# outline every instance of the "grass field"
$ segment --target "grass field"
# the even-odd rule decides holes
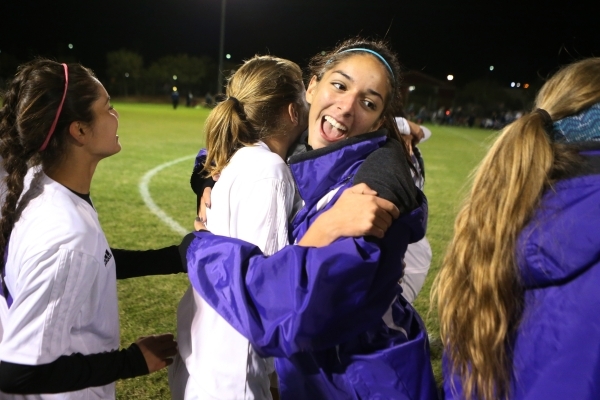
[[[162,222],[146,207],[138,188],[140,181],[147,172],[160,165],[188,156],[193,156],[204,143],[202,127],[209,110],[180,108],[175,111],[167,105],[133,104],[114,104],[121,115],[119,133],[123,149],[121,153],[100,163],[92,187],[92,196],[99,213],[104,230],[112,247],[135,249],[157,248],[179,243],[181,237]],[[451,235],[454,216],[464,193],[467,176],[483,155],[494,133],[489,131],[451,127],[429,126],[433,133],[432,138],[420,146],[425,158],[427,175],[425,191],[428,197],[430,209],[428,236],[433,249],[433,263],[424,289],[417,300],[416,307],[425,319],[431,334],[436,335],[437,325],[434,314],[428,314],[430,285],[438,268],[446,245]],[[176,307],[187,286],[187,277],[177,276],[137,278],[118,282],[121,319],[122,346],[127,346],[140,336],[164,332],[175,332]],[[193,162],[191,158],[160,170],[150,181],[149,191],[155,203],[167,214],[185,228],[191,230],[195,208],[195,197],[189,186],[189,178]],[[117,395],[118,399],[170,399],[166,371],[117,383]],[[434,356],[434,364],[439,372],[439,351]]]

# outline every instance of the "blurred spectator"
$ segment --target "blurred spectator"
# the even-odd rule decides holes
[[[177,90],[177,87],[173,87],[172,91],[171,96],[173,107],[173,109],[176,109],[179,103],[179,94]]]

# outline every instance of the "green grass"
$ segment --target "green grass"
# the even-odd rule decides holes
[[[169,105],[131,104],[115,104],[121,116],[119,134],[123,149],[119,154],[101,162],[93,181],[92,196],[109,242],[114,247],[137,249],[157,248],[178,243],[182,238],[167,227],[147,209],[139,193],[138,186],[141,178],[150,170],[169,161],[195,154],[204,143],[202,127],[209,110],[180,108],[173,110]],[[429,294],[431,283],[438,269],[446,245],[451,236],[454,217],[463,195],[468,175],[482,157],[493,134],[489,131],[451,127],[430,126],[433,133],[432,138],[420,146],[425,158],[427,175],[425,191],[429,200],[430,211],[428,234],[434,256],[430,272],[424,288],[416,302],[416,307],[425,319],[430,333],[436,335],[438,326],[433,313],[429,314]],[[139,336],[165,332],[175,332],[176,307],[187,286],[187,277],[177,276],[136,278],[118,282],[122,345],[127,346]],[[152,178],[149,189],[155,203],[186,229],[192,229],[196,199],[189,186],[189,178],[193,161],[189,160],[165,168]],[[117,395],[118,399],[170,399],[165,370],[153,375],[117,382]],[[439,377],[439,351],[434,351],[434,367]]]
[[[427,236],[432,248],[433,256],[431,267],[425,283],[421,292],[415,302],[415,307],[425,321],[429,334],[437,339],[439,325],[437,321],[437,314],[430,311],[430,306],[429,296],[432,283],[439,269],[447,245],[452,236],[454,220],[459,207],[469,188],[469,175],[485,154],[492,140],[496,136],[494,132],[488,130],[441,126],[429,126],[432,132],[432,137],[418,147],[421,149],[425,162],[426,180],[424,191],[428,199],[429,212]],[[432,345],[432,361],[436,378],[441,382],[441,347]]]

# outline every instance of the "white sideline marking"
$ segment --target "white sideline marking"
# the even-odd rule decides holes
[[[179,158],[169,162],[160,165],[147,172],[141,179],[138,186],[140,194],[144,202],[151,212],[157,216],[157,217],[174,231],[182,236],[184,236],[192,230],[186,229],[179,224],[154,203],[148,189],[150,181],[156,174],[164,169],[181,162],[196,158],[196,155],[192,155]]]
[[[476,140],[469,136],[462,133],[455,129],[449,128],[448,127],[447,132],[453,135],[472,142],[475,143],[481,147],[488,150],[488,146],[480,141]]]

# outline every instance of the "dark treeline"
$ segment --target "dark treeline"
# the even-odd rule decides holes
[[[182,99],[190,95],[199,102],[212,97],[217,92],[217,62],[209,56],[192,56],[187,54],[169,55],[147,64],[141,54],[125,49],[107,53],[105,70],[94,70],[113,97],[160,98],[168,102],[175,86]],[[528,88],[511,88],[486,77],[472,80],[457,88],[452,98],[445,101],[438,101],[436,89],[420,86],[407,95],[404,106],[408,116],[423,122],[430,121],[450,121],[464,125],[472,125],[473,118],[491,118],[496,121],[496,115],[525,110],[531,106],[536,92],[543,82],[541,78],[528,84]],[[0,52],[0,89],[4,88],[4,83],[15,74],[17,66],[24,61],[4,52]],[[79,61],[64,53],[56,61],[71,62]],[[237,66],[226,62],[224,75],[228,76],[229,72]]]
[[[207,93],[215,93],[217,84],[217,64],[210,56],[191,56],[187,54],[171,55],[165,56],[147,65],[145,63],[141,54],[123,49],[107,53],[105,71],[95,71],[113,97],[164,97],[169,95],[175,86],[183,97],[191,93],[195,96],[203,96]],[[6,81],[13,77],[19,64],[27,60],[21,60],[3,51],[0,55],[0,88],[4,87]],[[56,61],[65,62],[76,62],[77,60],[62,57]]]

